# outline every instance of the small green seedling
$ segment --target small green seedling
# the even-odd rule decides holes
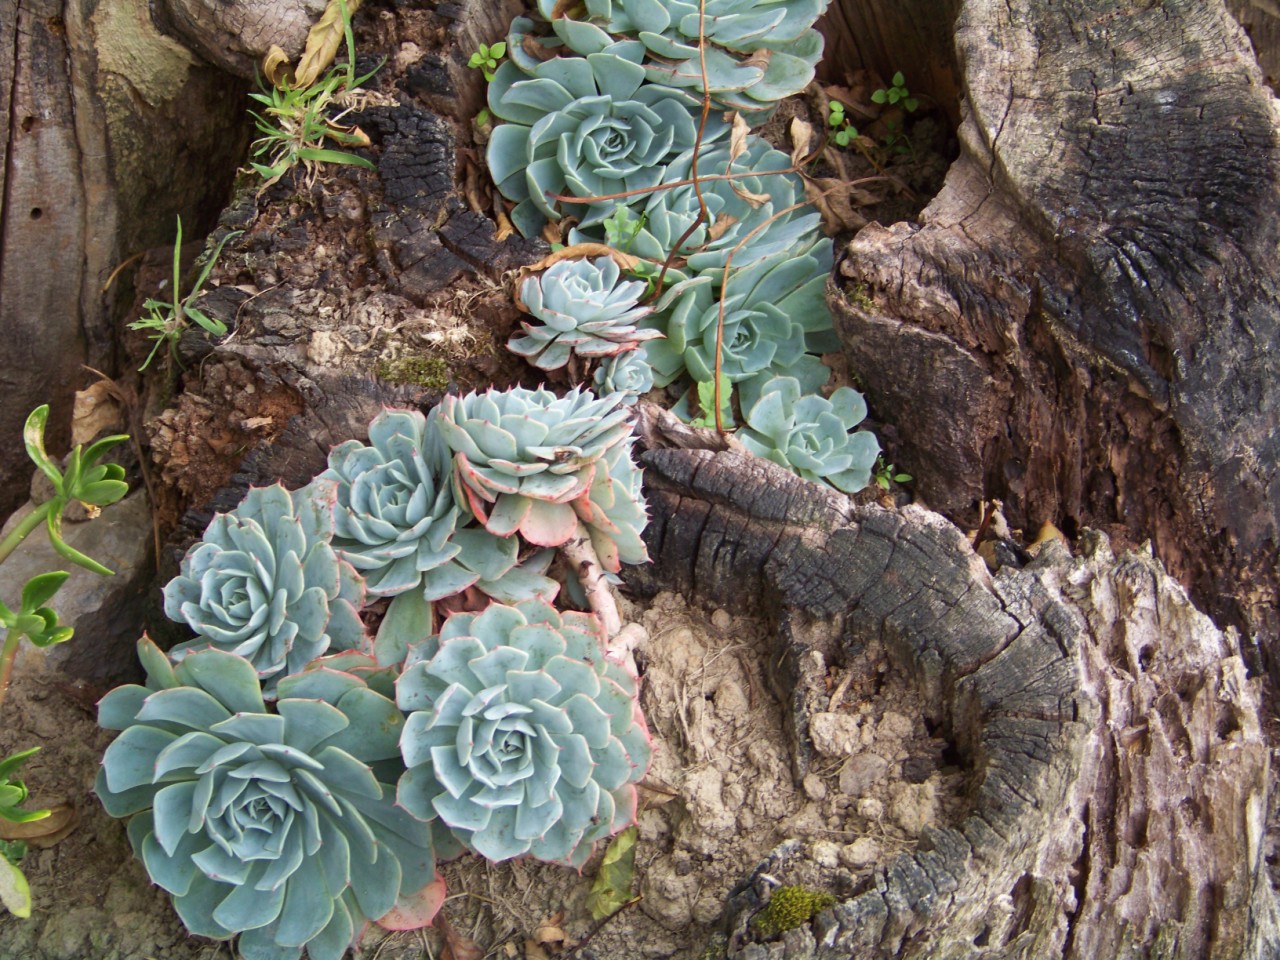
[[[889,88],[876,90],[871,97],[873,102],[883,105],[901,105],[906,112],[914,112],[919,104],[918,99],[911,96],[905,84],[905,76],[900,70],[894,74]]]
[[[142,304],[149,314],[127,325],[132,330],[146,331],[155,344],[139,370],[145,370],[165,343],[169,344],[172,357],[176,358],[177,344],[188,325],[188,319],[193,320],[212,335],[221,337],[228,332],[223,321],[212,318],[193,306],[219,257],[224,245],[244,231],[234,231],[223,237],[202,269],[190,292],[186,297],[180,297],[180,260],[183,234],[180,216],[177,220],[177,234],[173,251],[172,291],[174,299],[171,303],[150,298]]]
[[[708,428],[717,428],[715,413],[715,387],[712,381],[699,381],[697,386],[698,403],[703,415],[689,421],[691,425]],[[721,422],[728,427],[735,426],[732,414],[732,384],[727,375],[721,373],[720,381]]]
[[[51,810],[25,810],[20,807],[28,799],[28,789],[15,775],[17,768],[38,751],[39,746],[12,754],[0,762],[0,818],[15,823],[27,823],[47,818]],[[0,903],[14,915],[21,918],[30,917],[31,899],[29,885],[18,866],[26,852],[26,844],[21,841],[0,841]]]
[[[904,472],[897,472],[894,464],[886,462],[883,456],[879,456],[873,469],[873,476],[877,485],[886,492],[890,490],[891,483],[907,483],[913,480],[912,476]]]
[[[828,124],[832,129],[832,138],[836,144],[842,147],[848,147],[856,141],[859,135],[857,128],[848,120],[842,103],[833,100],[829,102]]]
[[[348,147],[369,147],[370,140],[358,127],[339,123],[343,118],[358,106],[356,91],[382,68],[385,58],[370,71],[358,78],[355,74],[354,38],[347,9],[343,3],[341,11],[347,57],[346,64],[333,67],[313,85],[294,87],[285,79],[267,88],[260,82],[260,91],[248,95],[266,107],[262,115],[250,110],[261,137],[254,142],[254,157],[265,157],[266,163],[251,162],[252,168],[266,179],[262,191],[274,183],[300,162],[307,172],[307,185],[314,183],[320,163],[330,163],[377,169],[368,159],[324,146],[326,140]]]
[[[472,54],[468,61],[468,67],[481,69],[486,82],[492,82],[500,62],[506,55],[506,42],[500,41],[490,45],[480,44],[478,50]]]
[[[645,223],[645,216],[636,217],[629,207],[618,203],[612,213],[602,221],[605,231],[607,245],[624,252],[628,252]]]

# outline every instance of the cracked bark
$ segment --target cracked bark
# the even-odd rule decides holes
[[[1114,556],[1104,535],[1089,533],[1077,558],[1055,543],[1024,570],[1003,569],[992,578],[959,531],[928,510],[852,506],[846,498],[741,453],[662,449],[644,455],[653,519],[647,538],[656,563],[628,578],[642,589],[676,588],[710,604],[740,604],[748,597],[776,621],[774,691],[788,707],[796,777],[808,772],[808,702],[827,700],[821,671],[806,666],[816,654],[835,663],[878,637],[935,711],[930,719],[955,746],[970,773],[969,804],[958,820],[927,828],[918,849],[880,864],[858,894],[773,942],[758,942],[749,926],[767,888],[763,878],[803,855],[801,843],[785,842],[741,885],[730,901],[730,957],[777,960],[891,957],[1090,958],[1128,955],[1175,958],[1248,958],[1274,955],[1280,946],[1277,906],[1262,857],[1261,835],[1268,787],[1269,751],[1259,725],[1258,680],[1248,680],[1233,634],[1218,631],[1149,553]]]
[[[1132,4],[1083,0],[1047,5],[1021,0],[967,0],[959,4],[953,39],[962,92],[961,152],[942,189],[914,223],[869,226],[850,243],[839,272],[871,295],[869,309],[831,294],[840,332],[877,415],[895,425],[905,444],[894,454],[932,506],[971,520],[980,499],[1001,498],[1011,524],[1032,532],[1048,520],[1072,535],[1086,526],[1106,528],[1135,544],[1150,538],[1158,556],[1213,616],[1264,639],[1276,636],[1280,577],[1275,561],[1280,521],[1280,436],[1273,428],[1280,405],[1275,250],[1280,196],[1279,114],[1245,36],[1220,0]]]

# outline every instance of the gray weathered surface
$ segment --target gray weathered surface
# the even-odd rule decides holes
[[[1268,789],[1268,751],[1259,726],[1257,681],[1248,681],[1232,635],[1219,632],[1150,556],[1137,553],[1115,560],[1104,538],[1089,535],[1083,559],[1052,545],[1030,568],[989,575],[958,530],[936,515],[914,507],[896,513],[873,505],[854,508],[844,497],[741,454],[656,449],[644,456],[654,518],[649,537],[655,568],[638,576],[721,604],[759,597],[762,611],[780,604],[776,691],[790,706],[797,776],[806,772],[808,675],[801,663],[816,649],[829,662],[878,637],[937,710],[932,717],[971,769],[970,808],[958,821],[930,829],[917,851],[879,865],[869,888],[774,943],[755,943],[748,924],[767,887],[750,877],[733,901],[732,958],[934,957],[1089,958],[1120,956],[1127,945],[1177,958],[1244,958],[1280,948],[1275,901],[1261,856],[1261,833]],[[799,847],[786,844],[760,872],[776,872]]]
[[[979,498],[1000,497],[1012,524],[1034,530],[1047,519],[1065,530],[1120,525],[1135,543],[1150,537],[1158,555],[1214,616],[1274,636],[1277,589],[1274,549],[1280,530],[1280,437],[1273,427],[1280,404],[1280,359],[1273,348],[1280,334],[1275,257],[1280,219],[1280,116],[1243,33],[1219,0],[1173,0],[1155,5],[1082,0],[1054,4],[969,0],[962,4],[954,35],[966,100],[960,157],[919,222],[867,227],[852,241],[841,271],[873,298],[870,311],[833,296],[843,338],[877,413],[897,425],[905,443],[900,458],[932,505],[956,516],[972,516]]]

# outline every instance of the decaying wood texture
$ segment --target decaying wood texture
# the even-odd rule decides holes
[[[929,829],[918,850],[881,864],[861,892],[776,941],[757,943],[749,923],[770,888],[764,879],[801,854],[801,843],[785,843],[744,883],[733,900],[730,957],[757,959],[874,957],[1094,958],[1133,955],[1187,959],[1273,956],[1280,946],[1276,904],[1261,854],[1270,754],[1259,726],[1258,681],[1248,680],[1233,634],[1219,632],[1148,553],[1113,557],[1105,536],[1086,532],[1079,559],[1055,542],[1024,570],[1002,569],[992,578],[956,528],[928,510],[853,506],[845,497],[793,477],[770,463],[731,452],[656,450],[643,457],[654,518],[648,537],[656,564],[636,577],[721,604],[759,597],[762,609],[779,611],[775,690],[790,707],[797,774],[805,772],[809,752],[807,705],[828,664],[843,660],[873,637],[887,645],[898,668],[913,677],[970,772],[969,807],[959,820]]]
[[[840,271],[873,301],[832,294],[841,334],[877,413],[897,426],[905,446],[897,461],[913,473],[931,505],[956,517],[972,517],[980,499],[999,497],[1012,524],[1033,531],[1046,520],[1073,534],[1085,526],[1122,528],[1134,543],[1151,538],[1158,556],[1213,616],[1274,637],[1280,585],[1275,556],[1280,529],[1280,375],[1277,246],[1280,235],[1280,114],[1243,33],[1219,0],[1179,0],[1138,4],[1091,0],[1048,4],[1019,0],[964,0],[953,31],[965,99],[960,152],[941,191],[915,222],[865,228],[850,244]]]
[[[108,290],[103,286],[121,262],[153,246],[173,243],[175,215],[181,213],[189,230],[219,209],[245,140],[243,86],[206,65],[151,24],[146,5],[117,0],[98,3],[52,0],[0,0],[0,299],[0,326],[5,336],[4,369],[0,379],[0,512],[6,513],[25,498],[26,480],[34,469],[21,449],[21,425],[31,408],[47,400],[52,406],[50,448],[60,450],[68,438],[72,385],[86,384],[93,378],[79,368],[82,363],[115,374],[120,311],[131,299],[127,272]]]
[[[1229,10],[1245,30],[1251,40],[1260,65],[1268,83],[1274,88],[1280,77],[1280,4],[1273,0],[1226,0]]]

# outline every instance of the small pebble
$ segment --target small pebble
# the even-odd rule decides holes
[[[825,783],[815,773],[810,773],[805,776],[802,781],[802,787],[804,792],[808,798],[814,801],[821,801],[825,799],[828,791]]]
[[[725,609],[718,609],[711,615],[711,621],[713,626],[720,630],[727,630],[730,626],[732,622],[732,617]]]

